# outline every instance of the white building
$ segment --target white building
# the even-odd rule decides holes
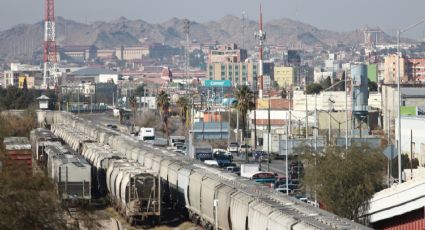
[[[412,152],[413,158],[417,158],[419,161],[419,165],[422,166],[425,164],[425,116],[401,116],[401,149],[402,153],[408,153],[410,158],[410,149],[412,144]],[[398,134],[398,119],[396,119],[395,133]],[[396,135],[396,139],[398,143],[398,135]]]

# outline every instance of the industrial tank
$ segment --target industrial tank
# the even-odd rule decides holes
[[[353,115],[358,116],[362,116],[367,115],[368,111],[368,100],[369,96],[368,87],[367,66],[364,64],[360,64],[352,66],[351,70],[352,86],[353,86],[352,91],[353,113]]]

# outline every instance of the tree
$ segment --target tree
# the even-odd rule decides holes
[[[39,173],[33,173],[22,167],[27,167],[22,165],[12,164],[10,165],[5,165],[0,171],[0,229],[67,229],[66,222],[55,191],[55,188],[50,179],[43,174]],[[20,116],[8,115],[0,115],[0,140],[7,136],[27,136],[30,131],[36,127],[35,113],[31,112],[27,112]],[[0,161],[6,158],[1,140],[0,142]]]
[[[309,94],[319,94],[323,89],[323,87],[319,84],[315,83],[311,83],[306,86],[306,93]]]
[[[286,99],[288,94],[287,90],[284,88],[283,88],[281,92],[281,98]]]
[[[320,84],[322,87],[322,89],[326,89],[330,87],[331,85],[332,87],[332,81],[330,76],[328,76],[328,77],[320,82]]]
[[[345,76],[345,71],[342,73],[341,80],[339,80],[334,84],[335,86],[333,87],[335,91],[344,91],[345,85],[344,80],[345,82],[346,77]]]
[[[337,147],[328,147],[323,154],[316,154],[310,149],[305,150],[305,173],[303,179],[304,186],[316,192],[318,200],[323,204],[326,209],[340,216],[357,221],[359,216],[368,208],[368,202],[376,192],[383,188],[383,179],[385,175],[386,160],[381,152],[377,149],[373,149],[365,145],[350,147],[345,155],[344,149]]]
[[[377,83],[372,81],[368,81],[368,88],[370,92],[376,92],[378,91],[378,87]]]
[[[146,95],[143,94],[147,93],[144,91],[146,90],[145,88],[145,84],[140,84],[142,85],[138,85],[135,90],[134,93],[134,95],[142,97]]]
[[[129,104],[131,108],[133,117],[133,121],[132,125],[134,128],[136,118],[137,104],[137,100],[135,96],[131,96],[129,99]]]
[[[27,78],[25,77],[24,79],[22,88],[24,92],[27,92],[28,91]]]
[[[186,126],[187,119],[187,113],[189,109],[189,101],[187,97],[180,97],[177,102],[177,106],[179,107],[179,114],[181,122],[183,127],[185,127],[184,132],[185,134],[186,132],[187,124]]]
[[[0,198],[0,207],[2,207],[0,213],[0,229],[66,229],[66,222],[55,192],[54,186],[47,177],[39,173],[33,175],[27,172],[18,166],[12,169],[12,166],[3,169],[0,173]]]
[[[406,169],[410,169],[411,167],[414,169],[418,168],[419,164],[419,162],[417,158],[413,158],[413,160],[410,160],[409,155],[410,154],[401,154],[401,165],[402,171]],[[391,162],[391,174],[394,178],[398,178],[398,156],[396,156]]]
[[[156,101],[157,106],[160,111],[161,118],[162,120],[164,133],[166,134],[167,138],[169,137],[168,120],[169,116],[170,100],[169,96],[166,92],[162,90],[157,96]]]
[[[234,105],[236,109],[238,109],[241,114],[242,118],[242,123],[244,138],[246,137],[246,124],[247,126],[246,118],[248,111],[249,111],[255,108],[254,99],[254,95],[253,93],[248,86],[245,85],[240,87],[235,91],[235,98]],[[248,153],[246,148],[245,156],[247,161],[248,161]],[[246,138],[245,141],[246,143]]]

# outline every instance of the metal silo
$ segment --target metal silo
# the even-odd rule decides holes
[[[353,115],[357,117],[364,116],[368,114],[368,101],[369,95],[368,88],[367,65],[363,64],[353,65],[351,69],[352,89]]]

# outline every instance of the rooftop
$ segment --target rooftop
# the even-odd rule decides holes
[[[97,67],[90,67],[82,69],[70,73],[70,75],[79,76],[95,76],[103,74],[118,74],[118,72],[108,69],[101,68]]]
[[[3,143],[5,147],[6,150],[30,150],[31,148],[31,146],[28,138],[26,137],[5,137],[3,141]]]

